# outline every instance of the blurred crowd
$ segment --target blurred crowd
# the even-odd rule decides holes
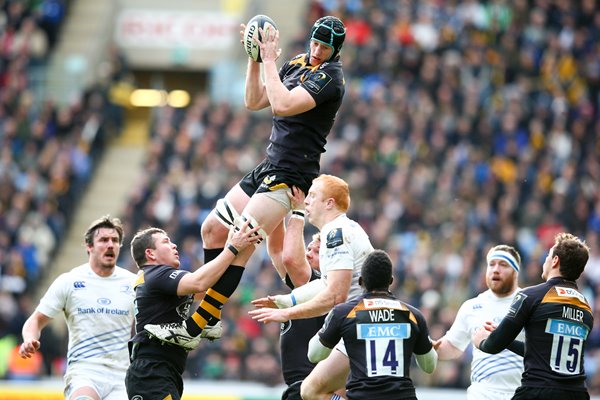
[[[333,13],[342,17],[349,31],[342,55],[348,91],[323,157],[322,171],[343,177],[350,183],[352,199],[350,215],[368,231],[375,247],[386,249],[395,258],[397,295],[424,311],[434,338],[440,338],[450,326],[462,301],[486,289],[483,277],[486,250],[499,242],[517,246],[524,260],[521,286],[540,283],[541,263],[557,232],[565,230],[586,238],[593,252],[581,285],[597,311],[600,286],[600,125],[598,119],[598,83],[600,79],[600,16],[594,1],[571,2],[567,1],[365,1],[314,1],[306,16],[306,29],[321,15]],[[201,223],[216,201],[262,158],[271,127],[270,113],[251,113],[213,102],[199,94],[187,110],[156,109],[146,180],[135,189],[124,217],[130,231],[151,224],[165,227],[179,246],[184,268],[192,269],[202,263]],[[240,289],[225,309],[226,333],[220,342],[207,344],[190,357],[187,375],[201,378],[258,380],[269,383],[281,382],[278,354],[278,326],[261,326],[248,318],[249,300],[285,290],[278,281],[264,248],[260,248],[248,267]],[[416,384],[465,388],[469,378],[468,354],[457,369],[454,363],[442,363],[431,378],[415,372]],[[600,366],[600,328],[592,331],[586,369],[592,378]],[[286,50],[289,56],[306,50],[306,32]],[[598,392],[600,383],[589,381]]]
[[[484,277],[486,251],[498,242],[516,246],[524,260],[519,283],[523,286],[541,283],[541,264],[556,232],[565,230],[584,238],[592,249],[591,258],[579,283],[600,322],[600,26],[600,8],[596,0],[481,0],[449,1],[313,0],[305,16],[305,31],[284,51],[288,57],[306,50],[309,26],[321,15],[336,14],[346,22],[348,34],[341,54],[347,83],[346,95],[323,156],[322,172],[340,176],[350,183],[352,203],[348,214],[367,230],[375,247],[387,250],[395,262],[395,294],[423,311],[434,339],[440,338],[451,325],[461,302],[486,289]],[[252,113],[198,94],[187,109],[155,108],[144,177],[132,191],[123,219],[129,239],[137,229],[152,225],[166,229],[178,245],[183,268],[193,270],[202,264],[201,224],[217,200],[263,158],[271,127],[270,111]],[[23,254],[23,228],[39,220],[50,228],[52,240],[58,240],[67,221],[59,194],[70,193],[79,171],[83,116],[79,125],[71,119],[70,129],[60,131],[60,114],[29,109],[21,104],[8,108],[19,96],[4,96],[5,88],[0,86],[0,187],[0,223],[9,228],[0,230],[0,260],[3,276],[11,269],[13,253]],[[278,347],[279,325],[260,325],[247,316],[251,299],[286,291],[276,274],[262,245],[248,264],[241,286],[224,309],[224,337],[191,353],[186,378],[251,380],[274,384],[282,383]],[[441,362],[432,376],[413,370],[416,386],[467,387],[469,382],[469,353],[460,362]],[[597,322],[589,338],[585,365],[592,393],[600,394],[600,326]],[[39,165],[46,146],[55,146],[68,166]],[[68,170],[67,191],[55,193],[54,169]],[[127,246],[122,250],[119,265],[135,271]],[[315,231],[308,226],[307,237]]]
[[[112,107],[108,101],[108,86],[97,85],[83,91],[67,105],[59,105],[50,96],[42,102],[37,96],[41,92],[48,65],[68,4],[65,0],[0,0],[0,377],[15,377],[23,365],[19,364],[15,350],[20,340],[21,327],[35,305],[31,303],[37,284],[47,272],[51,260],[71,221],[72,214],[103,152],[107,139],[121,127],[115,126],[114,119],[107,123],[107,116]],[[54,337],[57,347],[47,346],[43,359],[33,366],[41,374],[53,372],[62,376],[62,364],[66,347],[66,338]],[[51,328],[44,331],[44,335],[54,336]]]

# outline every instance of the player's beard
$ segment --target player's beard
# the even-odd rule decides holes
[[[492,291],[494,293],[499,297],[503,297],[513,292],[513,283],[512,279],[501,280],[494,280],[490,277],[486,277],[488,286]]]

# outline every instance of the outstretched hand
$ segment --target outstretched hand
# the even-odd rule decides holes
[[[289,295],[272,295],[274,296],[269,296],[251,301],[252,304],[259,308],[287,308],[293,306],[292,301]]]
[[[258,232],[261,228],[259,225],[251,229],[248,228],[250,223],[249,219],[248,221],[245,221],[239,230],[235,229],[231,229],[229,233],[228,243],[240,251],[251,245],[259,243],[263,238]]]
[[[251,301],[251,304],[255,306],[257,308],[278,308],[274,301],[273,302],[272,296],[267,296],[269,297],[265,297],[257,299]]]
[[[280,322],[280,323],[288,321],[289,319],[287,312],[288,309],[266,308],[261,308],[256,310],[252,310],[248,312],[254,320],[265,323],[276,322]]]

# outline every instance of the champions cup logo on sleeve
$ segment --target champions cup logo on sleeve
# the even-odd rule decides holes
[[[305,73],[301,78],[301,81],[305,87],[313,93],[317,94],[333,79],[328,74],[323,71],[319,71],[311,72],[313,71]]]
[[[342,229],[340,228],[336,228],[332,230],[327,234],[326,248],[334,248],[343,244],[343,236]]]
[[[515,296],[507,314],[509,316],[513,316],[518,312],[522,305],[524,301],[528,296],[525,294],[521,293],[517,293]]]

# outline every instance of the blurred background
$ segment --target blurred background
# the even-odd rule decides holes
[[[239,42],[239,25],[258,13],[272,16],[282,34],[283,60],[306,50],[309,29],[317,18],[329,14],[339,16],[348,28],[342,56],[347,86],[345,98],[322,159],[322,172],[338,175],[350,183],[352,203],[348,214],[367,230],[375,247],[387,250],[395,262],[394,293],[423,311],[434,340],[446,333],[463,301],[484,290],[485,253],[499,242],[516,246],[523,259],[520,286],[541,283],[541,265],[556,232],[568,231],[585,239],[593,252],[579,283],[600,322],[600,121],[598,112],[600,76],[600,13],[597,0],[302,0],[291,2],[249,0],[0,0],[0,377],[15,382],[63,377],[67,342],[62,319],[43,331],[41,353],[26,364],[16,356],[22,326],[53,278],[87,260],[82,236],[90,221],[108,213],[123,219],[127,237],[118,264],[136,273],[127,244],[137,230],[151,225],[164,228],[178,245],[183,269],[194,270],[204,263],[199,228],[217,200],[263,158],[271,127],[271,112],[249,112],[242,107],[247,58]],[[190,353],[185,377],[187,386],[199,381],[231,381],[280,388],[282,380],[278,348],[279,324],[259,325],[247,315],[250,299],[285,292],[262,245],[249,263],[241,285],[224,310],[224,338]],[[440,363],[431,377],[414,368],[412,377],[418,387],[463,391],[469,384],[470,353],[461,361]],[[588,338],[585,367],[591,394],[600,395],[600,330],[598,322]]]

